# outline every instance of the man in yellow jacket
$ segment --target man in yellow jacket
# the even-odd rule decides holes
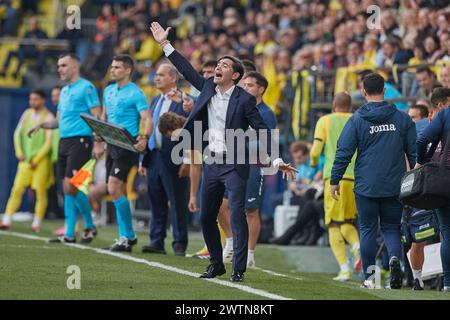
[[[361,268],[361,264],[358,232],[353,223],[356,218],[356,209],[355,198],[353,190],[354,182],[354,165],[356,156],[354,156],[340,184],[340,198],[338,202],[331,197],[330,186],[330,182],[331,170],[336,153],[337,141],[344,127],[348,120],[352,115],[349,111],[351,107],[351,97],[346,93],[337,93],[333,102],[333,113],[321,117],[317,122],[314,137],[314,141],[310,155],[311,159],[311,166],[316,166],[323,151],[325,156],[324,175],[324,184],[325,182],[324,197],[325,223],[328,228],[330,245],[334,255],[340,267],[339,275],[333,279],[339,281],[346,281],[350,280],[352,276],[352,272],[348,265],[345,247],[345,240],[351,245],[351,251],[353,255],[353,268],[357,273]]]
[[[27,133],[30,129],[43,122],[50,121],[54,118],[53,114],[46,108],[45,103],[46,96],[44,92],[39,90],[35,90],[30,93],[29,102],[30,106],[23,114],[14,132],[14,144],[16,156],[19,162],[16,175],[13,186],[0,229],[7,229],[11,227],[12,219],[13,214],[19,209],[24,191],[28,186],[35,190],[36,194],[35,216],[32,225],[32,230],[38,232],[40,228],[41,222],[45,215],[48,201],[47,194],[47,190],[54,182],[54,175],[52,167],[51,156],[52,135],[51,130],[43,130],[29,138],[27,137]]]

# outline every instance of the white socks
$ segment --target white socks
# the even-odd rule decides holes
[[[248,260],[254,260],[254,250],[248,250]]]
[[[352,246],[352,250],[355,251],[360,249],[360,243],[358,242],[359,243],[354,243]]]
[[[349,270],[348,264],[344,264],[340,266],[340,271],[343,272],[348,272]]]
[[[12,220],[10,214],[9,216],[6,212],[3,216],[2,224],[3,223],[5,225],[11,225]]]
[[[423,288],[424,284],[421,277],[422,277],[422,270],[418,270],[412,269],[413,278],[419,280],[421,286],[422,286]]]
[[[228,248],[232,249],[233,247],[233,239],[231,236],[230,238],[226,238],[226,240],[225,247]]]
[[[32,225],[36,226],[40,226],[41,224],[41,219],[35,216],[33,221],[32,224]]]

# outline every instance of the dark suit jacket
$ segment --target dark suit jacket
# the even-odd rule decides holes
[[[160,151],[163,158],[164,162],[171,171],[178,172],[180,165],[176,165],[172,162],[171,157],[171,153],[173,148],[177,143],[176,141],[172,141],[168,138],[162,135],[162,143]],[[182,106],[182,102],[178,103],[172,102],[170,106],[168,111],[187,117],[190,115],[184,111]],[[156,107],[158,102],[161,97],[161,93],[160,95],[155,96],[152,100],[149,108],[153,116]],[[148,164],[151,157],[154,153],[150,152],[147,152],[142,162],[142,166],[148,168]],[[157,130],[157,128],[153,128],[153,130]]]
[[[178,70],[195,88],[201,92],[195,103],[194,107],[190,115],[183,128],[189,131],[192,137],[194,136],[194,121],[202,121],[202,136],[208,128],[208,117],[207,106],[211,99],[216,93],[216,84],[213,83],[213,78],[206,79],[202,77],[180,53],[175,50],[168,58],[175,66]],[[250,126],[258,132],[259,129],[267,130],[268,136],[268,150],[270,156],[270,142],[271,140],[270,131],[260,115],[256,107],[256,99],[242,88],[238,86],[236,86],[231,96],[227,110],[225,128],[228,129],[241,129],[246,131]],[[234,145],[234,166],[239,175],[245,179],[248,177],[249,167],[247,162],[248,158],[248,149],[245,145],[246,153],[246,164],[236,164],[238,152],[242,152],[242,149],[238,151],[237,144]],[[203,151],[208,144],[208,142],[203,142]]]

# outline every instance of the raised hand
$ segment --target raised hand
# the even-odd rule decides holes
[[[160,44],[167,40],[169,32],[170,32],[171,28],[172,27],[168,27],[165,31],[158,22],[152,22],[150,28],[152,33],[155,40]]]

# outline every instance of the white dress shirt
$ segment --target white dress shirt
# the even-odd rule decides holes
[[[230,98],[235,86],[233,86],[222,95],[216,86],[216,94],[213,96],[208,104],[208,114],[209,136],[209,149],[217,153],[221,153],[226,151],[225,138],[225,128],[226,114]],[[169,43],[162,48],[166,57],[173,53],[176,49]],[[272,161],[272,165],[276,168],[284,161],[280,158],[277,158]]]
[[[231,96],[235,88],[234,84],[232,87],[222,94],[218,88],[219,87],[215,87],[216,93],[211,99],[207,106],[208,110],[208,124],[209,134],[208,138],[209,144],[208,148],[212,151],[218,153],[222,153],[226,152],[225,133],[226,116],[230,99]]]

